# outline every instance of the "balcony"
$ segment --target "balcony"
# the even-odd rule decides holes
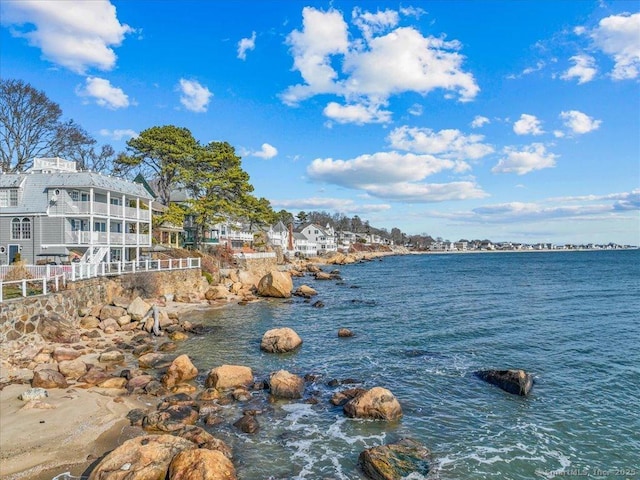
[[[127,220],[137,220],[147,222],[150,220],[150,210],[140,209],[119,205],[109,204],[97,201],[93,203],[93,215],[106,217],[121,218]],[[60,202],[50,206],[49,214],[53,216],[87,216],[91,214],[91,201],[67,201],[65,202]]]
[[[85,245],[138,246],[149,246],[151,243],[150,234],[135,234],[129,233],[125,234],[116,232],[102,232],[80,231],[65,231],[65,244],[70,245]]]

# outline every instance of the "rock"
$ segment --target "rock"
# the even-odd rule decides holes
[[[99,315],[99,319],[103,321],[107,319],[115,319],[119,318],[127,313],[125,309],[121,307],[109,305],[106,305],[101,308]]]
[[[246,402],[252,399],[252,395],[246,387],[241,387],[233,390],[232,395],[232,396],[235,401],[242,402]]]
[[[338,392],[336,392],[331,398],[329,402],[335,406],[342,406],[349,401],[358,396],[366,392],[366,389],[358,388],[352,388],[354,389],[349,389]]]
[[[137,345],[133,350],[133,354],[137,357],[139,357],[145,354],[150,353],[154,351],[154,347],[151,343],[146,343],[141,345]]]
[[[68,386],[67,382],[64,376],[59,372],[54,370],[48,369],[42,369],[44,370],[35,371],[33,378],[31,382],[32,387],[36,388],[37,387],[46,389],[61,388],[67,388]]]
[[[120,377],[112,377],[107,379],[106,379],[97,384],[99,387],[107,389],[124,389],[127,384],[127,379]]]
[[[120,363],[124,361],[124,357],[123,353],[118,350],[109,350],[111,351],[106,351],[100,354],[99,361],[105,363]]]
[[[170,339],[175,342],[180,341],[184,341],[188,339],[188,335],[183,332],[177,331],[169,333],[169,337]]]
[[[533,385],[533,376],[523,370],[486,370],[473,372],[475,376],[508,392],[514,394],[524,396],[528,395]]]
[[[294,293],[297,296],[309,297],[317,295],[319,293],[314,289],[306,285],[300,285],[302,286],[298,287]]]
[[[229,290],[225,286],[221,285],[217,285],[208,289],[205,293],[205,299],[208,300],[226,299],[229,294]]]
[[[253,374],[251,368],[245,366],[229,365],[222,365],[222,366],[212,369],[209,373],[205,383],[205,388],[230,389],[245,386],[250,386],[253,382]]]
[[[161,352],[172,352],[176,350],[177,348],[177,344],[172,341],[167,341],[158,346],[158,351]]]
[[[87,372],[87,373],[78,378],[78,382],[85,383],[92,385],[95,385],[111,377],[111,375],[107,373],[103,370],[96,367],[91,367]]]
[[[36,331],[45,341],[61,343],[76,343],[79,339],[79,335],[70,318],[65,318],[55,313],[49,312],[36,315],[31,319],[31,323],[37,324]]]
[[[385,420],[390,421],[397,420],[402,417],[402,409],[398,401],[390,391],[381,387],[375,387],[362,394],[357,396],[345,404],[343,408],[345,414],[351,418],[364,418]]]
[[[271,329],[264,334],[262,339],[260,348],[266,352],[275,353],[280,353],[289,352],[295,350],[303,343],[302,340],[294,330],[285,326],[284,328]]]
[[[273,271],[262,277],[258,285],[258,294],[262,296],[280,298],[289,298],[293,289],[293,283],[290,275],[284,272]]]
[[[171,388],[178,384],[192,379],[196,377],[198,373],[197,368],[192,363],[187,355],[183,354],[174,359],[167,371],[161,380],[163,384],[166,388]]]
[[[130,422],[131,426],[137,426],[141,427],[143,421],[147,414],[145,410],[139,408],[128,411],[126,417]]]
[[[168,355],[160,353],[148,353],[143,355],[138,358],[138,363],[140,368],[164,368],[169,366],[175,357],[174,355]]]
[[[100,322],[99,319],[93,316],[84,316],[80,321],[80,327],[84,329],[90,329],[97,328]]]
[[[128,297],[122,296],[114,296],[112,300],[112,305],[126,309],[130,303],[130,299]]]
[[[322,301],[318,300],[312,304],[313,307],[318,308],[322,308],[326,305]]]
[[[42,399],[48,397],[48,393],[46,389],[42,388],[32,388],[27,390],[18,396],[18,399],[25,401],[33,401]]]
[[[117,331],[121,328],[120,326],[114,318],[106,318],[99,323],[98,327],[106,333],[113,333],[113,331]]]
[[[171,461],[179,452],[196,448],[195,444],[189,440],[171,435],[145,435],[128,440],[104,457],[92,471],[88,480],[138,480],[165,479]]]
[[[171,480],[234,480],[237,478],[234,466],[230,460],[219,451],[203,449],[193,449],[179,452],[172,460],[169,467],[169,474],[168,478]]]
[[[407,478],[413,478],[412,474],[418,474],[420,478],[426,478],[430,468],[430,451],[419,443],[410,439],[403,439],[396,443],[370,448],[363,451],[359,456],[359,465],[367,477],[373,480],[399,480]]]
[[[150,382],[155,378],[150,375],[140,375],[129,379],[126,389],[132,392],[137,389],[141,389],[145,387]]]
[[[233,425],[240,430],[245,433],[252,434],[257,433],[260,427],[258,421],[254,416],[244,414],[240,419],[236,421]]]
[[[350,330],[346,328],[340,328],[338,332],[338,337],[345,338],[354,336],[353,332]]]
[[[318,280],[330,280],[334,278],[334,276],[328,273],[324,272],[316,272],[314,275],[317,281]]]
[[[206,402],[219,399],[221,395],[220,391],[214,388],[206,388],[206,389],[199,393],[197,397],[198,400]]]
[[[193,407],[191,408],[196,408],[196,401],[192,399],[189,395],[185,394],[174,394],[163,399],[163,401],[157,406],[158,410],[163,410],[171,406],[179,405]]]
[[[69,360],[74,360],[81,356],[83,352],[70,348],[60,347],[56,347],[52,355],[53,359],[58,362]]]
[[[73,360],[61,361],[58,365],[60,373],[68,379],[74,380],[79,378],[84,375],[87,371],[87,366],[83,361],[79,359]]]
[[[53,409],[57,408],[57,407],[48,403],[36,400],[31,400],[26,403],[21,409],[20,407],[20,411],[24,410],[39,409]]]
[[[200,448],[219,451],[226,457],[230,459],[233,458],[232,453],[232,449],[223,441],[215,437],[202,428],[194,425],[188,425],[178,430],[172,432],[172,434],[191,441]]]
[[[301,398],[304,391],[304,380],[300,377],[284,370],[279,371],[271,374],[270,379],[270,387],[271,393],[275,398],[292,399]]]
[[[130,315],[132,320],[137,321],[141,321],[151,308],[151,305],[150,305],[139,297],[136,297],[129,305],[126,312]]]
[[[147,394],[154,396],[158,396],[166,394],[166,390],[162,384],[158,381],[152,380],[145,385],[144,389]]]
[[[117,322],[120,327],[123,327],[131,323],[132,319],[130,315],[124,315],[116,319]]]
[[[145,430],[171,432],[178,430],[186,425],[194,425],[199,417],[198,412],[194,409],[187,405],[173,405],[161,410],[149,413],[143,420],[142,425]]]

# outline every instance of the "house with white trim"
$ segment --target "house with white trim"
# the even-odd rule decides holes
[[[69,261],[77,257],[88,263],[128,261],[138,259],[142,251],[151,247],[151,214],[153,198],[142,185],[122,179],[94,172],[77,170],[76,163],[57,158],[35,158],[31,169],[23,173],[0,173],[0,264],[8,264],[15,260],[17,252],[26,263],[35,264],[41,258],[54,258],[60,261]]]
[[[317,255],[328,253],[337,252],[337,247],[335,230],[328,223],[325,228],[312,223],[304,227],[300,232],[313,243],[317,244]]]

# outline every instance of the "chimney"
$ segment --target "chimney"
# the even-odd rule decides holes
[[[288,245],[287,249],[290,251],[294,250],[294,246],[293,239],[294,241],[293,225],[291,222],[289,225],[289,232]]]

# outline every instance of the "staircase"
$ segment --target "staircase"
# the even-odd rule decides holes
[[[98,264],[102,262],[109,251],[109,247],[99,246],[101,247],[95,246],[88,248],[80,260],[81,263]]]

